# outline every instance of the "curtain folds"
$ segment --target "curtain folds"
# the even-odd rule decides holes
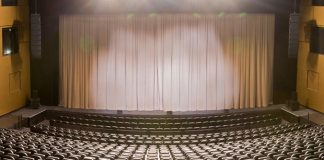
[[[272,78],[274,43],[274,30],[275,16],[270,14],[250,14],[246,15],[232,14],[220,16],[216,15],[184,14],[165,14],[135,15],[129,14],[125,15],[92,16],[88,15],[65,15],[60,17],[60,105],[71,108],[126,110],[160,110],[183,111],[232,109],[264,107],[272,103]]]

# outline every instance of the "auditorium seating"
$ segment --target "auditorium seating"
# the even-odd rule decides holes
[[[54,136],[82,140],[98,142],[110,143],[129,144],[138,144],[159,145],[166,144],[164,145],[177,144],[192,144],[213,143],[226,142],[239,140],[250,139],[280,134],[294,131],[302,129],[309,127],[307,124],[303,125],[293,124],[280,124],[282,125],[277,125],[265,127],[242,130],[201,134],[196,134],[174,135],[147,135],[125,134],[105,133],[99,132],[87,131],[76,129],[70,129],[40,125],[34,126],[30,129],[35,132]]]
[[[260,127],[270,125],[281,124],[281,119],[274,115],[269,113],[257,115],[251,114],[238,113],[236,114],[213,115],[205,116],[201,115],[199,116],[185,117],[181,116],[167,117],[145,117],[119,116],[112,116],[92,114],[88,114],[81,116],[58,116],[50,120],[50,124],[53,126],[68,128],[74,128],[76,129],[81,127],[88,130],[106,132],[125,133],[148,134],[173,134],[196,133],[202,133],[218,131],[222,131],[255,127]]]
[[[283,121],[281,117],[272,113],[258,113],[254,114],[236,113],[231,114],[207,115],[183,116],[169,116],[165,117],[159,116],[106,115],[92,114],[71,114],[71,117],[66,114],[60,114],[54,115],[48,119],[30,127],[28,131],[22,130],[0,129],[0,160],[53,160],[253,160],[296,160],[294,159],[311,160],[324,159],[324,126],[319,126],[312,124],[291,123]],[[154,133],[153,129],[160,130]],[[209,127],[205,128],[207,126],[216,126],[213,128]],[[147,128],[153,128],[152,131]],[[186,128],[182,130],[179,128]]]
[[[28,160],[36,159],[59,160],[63,159],[70,160],[107,160],[111,159],[118,160],[132,159],[136,160],[147,159],[171,159],[184,160],[188,159],[198,160],[213,159],[227,160],[231,159],[246,160],[250,159],[265,160],[272,159],[276,160],[287,159],[299,159],[303,160],[310,159],[324,159],[324,126],[311,126],[306,128],[299,125],[292,124],[291,126],[300,126],[300,130],[291,130],[284,132],[279,132],[290,127],[290,125],[274,128],[276,133],[272,135],[262,137],[247,139],[230,141],[192,144],[172,144],[168,145],[164,144],[159,145],[151,144],[129,144],[107,143],[84,140],[78,140],[56,136],[48,136],[48,135],[16,130],[0,129],[0,153],[1,159],[7,160],[11,159]]]

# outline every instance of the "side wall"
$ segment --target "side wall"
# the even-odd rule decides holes
[[[300,41],[298,61],[297,89],[298,95],[298,99],[301,104],[316,110],[324,113],[324,60],[324,54],[318,54],[310,53],[310,26],[315,23],[320,26],[324,26],[324,6],[312,6],[312,0],[301,0],[300,9],[301,13],[300,36],[299,42]]]
[[[15,110],[23,106],[25,106],[27,101],[30,94],[30,69],[29,46],[29,6],[28,0],[19,0],[18,6],[0,6],[0,116]],[[8,56],[3,56],[2,49],[2,28],[12,26],[15,21],[21,24],[18,30],[19,34],[19,54]]]

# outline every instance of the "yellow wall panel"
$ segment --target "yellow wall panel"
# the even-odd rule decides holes
[[[324,113],[324,54],[318,54],[310,53],[310,44],[309,39],[310,29],[309,24],[314,23],[321,26],[324,26],[324,7],[314,6],[310,6],[312,0],[302,0],[300,5],[301,17],[300,40],[299,47],[297,79],[297,85],[298,99],[301,104]]]
[[[0,25],[0,41],[1,39],[0,44],[0,64],[2,64],[3,57],[2,56],[2,52],[3,48],[2,47],[2,28]],[[0,70],[1,72],[1,68],[0,66]]]
[[[1,6],[0,9],[0,16],[1,14],[0,22],[0,26],[5,26],[12,25],[17,16],[17,7],[5,7],[0,5]]]
[[[309,54],[309,43],[305,42],[300,42],[299,45],[299,53],[298,64],[297,69],[306,69],[304,70],[308,69],[304,67],[307,66],[307,61],[304,60],[307,59]]]
[[[30,77],[29,38],[29,15],[28,0],[20,0],[19,6],[0,6],[0,26],[1,32],[3,27],[8,27],[14,24],[14,22],[18,22],[19,30],[19,52],[20,53],[8,56],[3,56],[2,50],[2,34],[0,31],[0,100],[0,115],[6,114],[26,105],[30,94]]]
[[[20,12],[17,13],[17,17],[16,18],[20,23],[20,30],[21,34],[19,35],[20,37],[19,36],[19,41],[29,41],[29,14],[25,14],[25,13],[29,13],[29,7],[27,6],[19,6],[18,9]]]
[[[310,40],[310,34],[309,30],[310,32],[310,27],[309,23],[301,23],[299,26],[299,41],[304,42],[309,42]]]
[[[313,7],[314,16],[314,20],[316,20],[316,24],[319,25],[324,25],[324,7],[320,6],[321,7],[317,6],[315,7]]]
[[[304,14],[301,15],[301,22],[303,23],[308,21],[312,19],[314,15],[312,14],[314,14],[312,10],[313,8],[311,2],[312,1],[307,0],[303,0],[301,1],[301,5],[302,7],[300,8],[300,12]]]

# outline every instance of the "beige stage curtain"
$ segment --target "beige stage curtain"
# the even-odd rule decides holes
[[[93,16],[87,15],[65,15],[60,17],[60,105],[71,108],[126,110],[161,110],[186,111],[232,109],[262,107],[269,105],[272,100],[272,90],[274,39],[274,30],[275,16],[270,14],[250,14],[246,15],[232,14],[227,15],[177,14],[165,14],[135,15],[122,15]]]

